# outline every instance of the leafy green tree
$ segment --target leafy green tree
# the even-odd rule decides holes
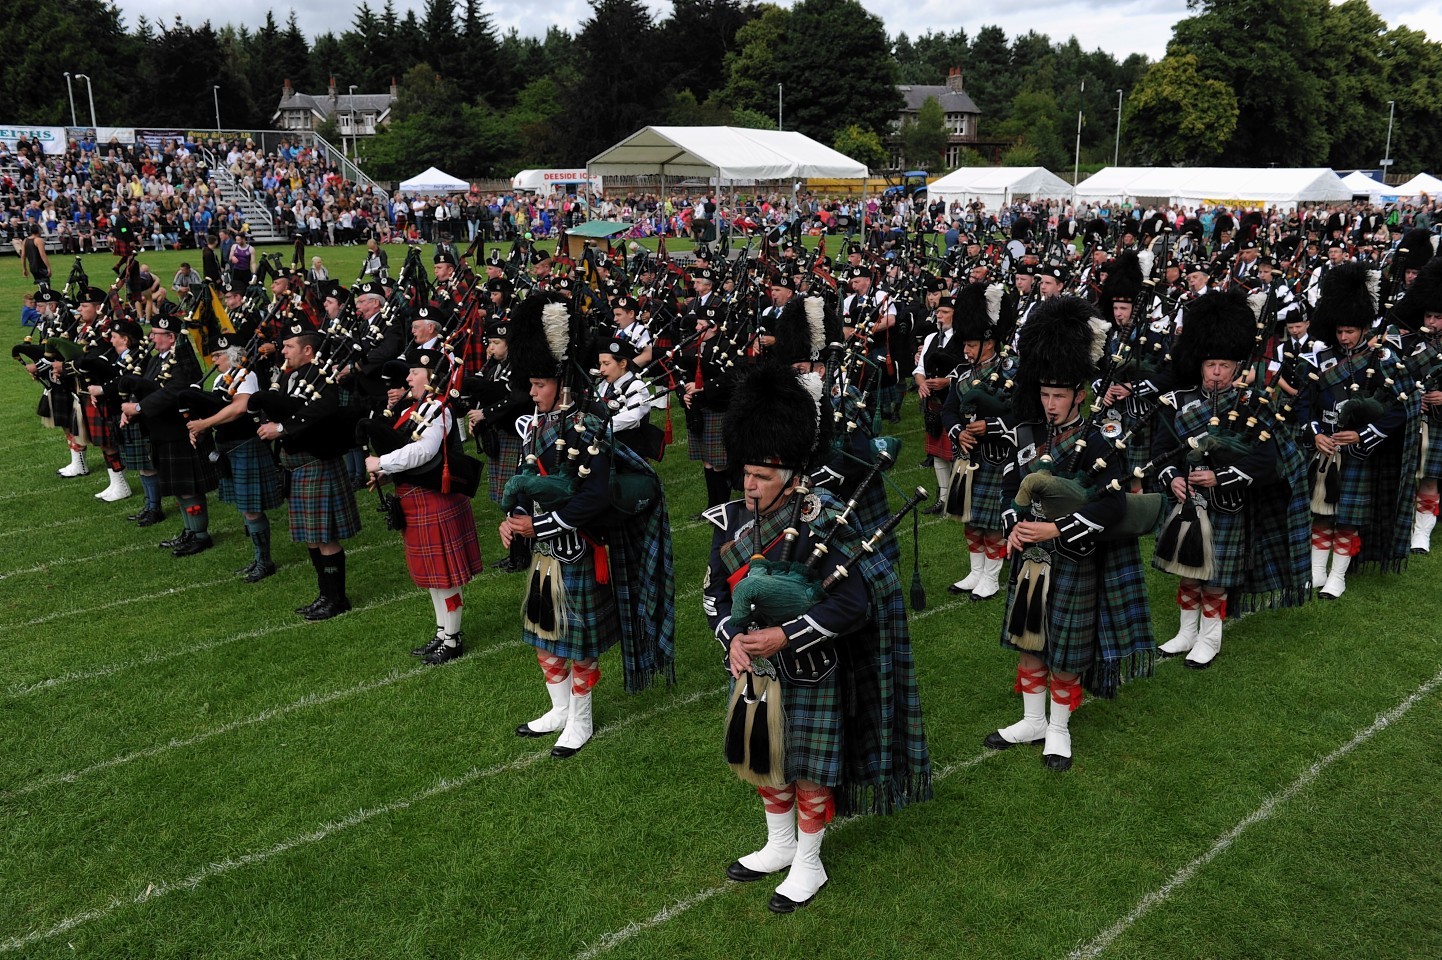
[[[757,17],[738,29],[735,40],[735,48],[725,56],[727,75],[725,98],[732,106],[764,112],[774,106],[777,86],[784,78],[784,60],[791,22],[791,11],[772,4],[761,4]]]
[[[870,170],[880,170],[891,166],[890,159],[879,135],[873,130],[864,128],[857,124],[851,124],[839,131],[836,135],[832,145],[835,150],[866,165]]]
[[[1363,0],[1347,0],[1339,5],[1326,7],[1324,28],[1319,32],[1318,59],[1323,63],[1345,65],[1344,69],[1323,71],[1319,79],[1325,90],[1323,99],[1324,111],[1317,121],[1326,131],[1331,144],[1325,162],[1338,168],[1375,166],[1382,157],[1386,132],[1388,92],[1382,63],[1386,25]]]
[[[826,143],[837,131],[853,123],[875,131],[889,130],[899,114],[903,101],[896,87],[896,71],[882,21],[854,0],[800,0],[793,7],[779,62],[787,66],[805,64],[805,69],[790,69],[785,79],[786,101],[796,106],[786,110],[785,126]]]
[[[584,22],[576,40],[577,79],[569,93],[579,108],[574,111],[571,128],[575,162],[580,163],[655,120],[666,98],[666,89],[650,71],[659,36],[649,10],[641,0],[590,0],[593,15]]]
[[[705,102],[711,93],[725,86],[727,79],[726,56],[737,49],[737,32],[756,14],[753,6],[744,7],[736,0],[673,0],[671,14],[660,26],[655,71],[674,91],[691,90],[700,103]]]
[[[1384,75],[1390,99],[1395,100],[1395,120],[1392,141],[1392,156],[1396,161],[1395,169],[1400,171],[1435,170],[1442,153],[1442,43],[1431,41],[1420,31],[1406,27],[1398,27],[1389,31],[1382,39]]]
[[[1226,155],[1239,115],[1238,99],[1223,81],[1203,79],[1196,56],[1169,54],[1145,74],[1125,106],[1123,123],[1127,131],[1128,151],[1147,163],[1164,165],[1209,163]]]
[[[959,67],[966,71],[970,62],[970,47],[965,30],[959,29],[950,34],[929,31],[918,36],[914,41],[908,39],[905,33],[899,34],[893,44],[893,58],[897,61],[899,82],[906,84],[927,85],[940,83],[952,67]]]
[[[1007,120],[997,125],[995,132],[998,137],[1011,139],[1018,145],[1025,145],[1034,152],[1035,158],[1033,164],[1055,169],[1066,167],[1069,153],[1061,132],[1064,115],[1055,98],[1050,92],[1024,90],[1015,95]]]
[[[905,167],[913,166],[930,171],[936,171],[942,167],[949,142],[949,131],[945,122],[945,112],[935,96],[926,98],[914,117],[910,115],[904,120],[900,130],[900,135]]]

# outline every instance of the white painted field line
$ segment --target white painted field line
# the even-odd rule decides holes
[[[1123,934],[1155,908],[1165,903],[1203,868],[1229,849],[1249,828],[1269,820],[1279,809],[1312,783],[1331,766],[1401,718],[1442,684],[1441,671],[1386,713],[1378,715],[1375,720],[1334,751],[1313,763],[1284,789],[1267,797],[1259,807],[1218,838],[1207,851],[1182,867],[1161,887],[1143,896],[1128,914],[1093,939],[1077,947],[1068,954],[1069,960],[1090,960],[1101,955]]]
[[[40,563],[26,568],[0,573],[0,581],[13,577],[44,571],[55,567],[87,563],[93,561],[106,559],[130,553],[156,549],[149,543],[143,543],[82,557],[62,557]]]
[[[310,622],[298,617],[291,621],[255,629],[223,638],[205,641],[184,647],[170,648],[136,659],[68,673],[32,683],[11,685],[5,692],[7,696],[18,697],[79,681],[106,677],[140,667],[184,657],[188,657],[237,642],[262,638],[278,633],[309,626]],[[351,613],[353,615],[407,599],[418,599],[422,596],[414,590],[407,590],[356,606]]]
[[[210,581],[188,584],[169,588],[153,593],[123,598],[93,607],[54,612],[31,620],[11,625],[0,624],[0,629],[15,629],[33,627],[71,616],[84,616],[124,606],[163,598],[199,589],[204,589],[225,584],[233,584],[238,581],[234,574],[226,577]],[[381,544],[368,544],[346,551],[348,557],[378,549]]]
[[[193,889],[207,881],[323,841],[339,833],[379,817],[404,810],[418,803],[504,773],[524,770],[549,757],[548,747],[484,769],[474,768],[456,777],[443,779],[415,794],[371,808],[359,808],[312,831],[297,835],[260,850],[209,864],[182,878],[152,882],[142,891],[130,896],[118,896],[95,908],[71,915],[50,927],[0,941],[0,954],[18,951],[94,921],[104,919],[124,907],[152,902],[175,892]],[[724,692],[724,686],[686,696],[644,713],[630,716],[597,730],[593,739],[606,738],[627,728]]]
[[[574,960],[593,960],[644,932],[658,927],[721,894],[731,890],[741,889],[744,885],[736,883],[723,883],[697,892],[664,907],[652,916],[603,935],[598,941],[576,954]],[[933,772],[933,783],[938,782],[958,772],[975,766],[1000,752],[987,750],[965,760],[946,765]],[[853,816],[835,820],[827,830],[833,833],[867,817]]]
[[[0,530],[0,538],[30,534],[34,534],[39,531],[50,530],[83,523],[96,523],[98,518],[87,516],[80,516],[37,524],[29,524],[9,530]]]
[[[306,709],[323,706],[416,678],[435,669],[424,664],[403,670],[398,668],[380,678],[363,682],[347,688],[305,695],[290,703],[270,708],[188,737],[171,739],[167,742],[113,757],[74,771],[42,777],[12,791],[0,791],[0,800],[24,796],[55,785],[73,783],[92,774],[122,766],[137,760],[149,759],[177,749],[186,748],[246,727],[258,725]],[[518,639],[475,651],[461,659],[459,666],[484,659],[495,653],[528,646]]]

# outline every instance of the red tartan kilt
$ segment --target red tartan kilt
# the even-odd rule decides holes
[[[89,443],[103,449],[117,449],[120,445],[119,440],[118,415],[108,402],[102,401],[98,404],[87,399],[82,401],[85,414]]]
[[[484,568],[470,499],[461,494],[446,494],[406,484],[397,484],[397,491],[406,520],[403,536],[408,572],[417,586],[425,589],[458,587],[467,583]]]
[[[924,434],[924,450],[927,455],[950,461],[954,459],[953,446],[948,436],[944,432],[941,436],[934,438],[928,434]]]

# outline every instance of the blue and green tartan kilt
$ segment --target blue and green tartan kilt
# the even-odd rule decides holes
[[[565,616],[555,639],[541,638],[523,625],[523,638],[529,643],[555,656],[570,660],[583,660],[598,657],[621,641],[621,625],[612,585],[595,583],[595,555],[589,546],[584,554],[577,561],[559,563],[566,600]],[[542,541],[533,545],[533,562],[526,578],[522,600],[523,606],[547,546]]]
[[[408,572],[416,585],[424,589],[445,589],[464,585],[483,569],[481,553],[470,498],[460,493],[447,494],[407,484],[397,484],[396,489],[406,521],[403,537]]]
[[[1234,513],[1224,513],[1214,509],[1208,510],[1208,518],[1211,524],[1213,556],[1213,575],[1203,586],[1229,589],[1241,585],[1245,579],[1248,560],[1248,552],[1246,507]]]
[[[85,413],[87,432],[90,444],[103,449],[116,449],[119,445],[119,437],[118,414],[112,404],[106,400],[95,401],[88,399],[83,402]]]
[[[1146,465],[1150,460],[1152,443],[1155,431],[1155,418],[1148,417],[1139,421],[1131,421],[1133,432],[1124,450],[1125,468],[1128,477],[1135,477],[1133,471]]]
[[[1422,419],[1423,436],[1425,443],[1422,448],[1420,458],[1422,462],[1420,476],[1425,478],[1442,479],[1442,423],[1431,421],[1425,414]]]
[[[222,472],[219,481],[219,499],[246,513],[267,511],[280,506],[284,501],[281,477],[271,452],[257,437],[250,437],[235,444],[220,444],[221,452],[230,468],[228,474]]]
[[[972,476],[972,519],[970,524],[973,529],[999,530],[1003,529],[1002,512],[1009,504],[1009,498],[1004,497],[1002,488],[1004,464],[994,464],[982,459]]]
[[[902,394],[901,386],[897,382],[879,387],[877,391],[877,408],[884,416],[900,413]]]
[[[1051,670],[1081,674],[1086,672],[1096,658],[1100,616],[1098,598],[1099,576],[1097,558],[1093,556],[1081,561],[1074,561],[1053,553],[1050,571],[1050,589],[1047,602],[1046,640],[1043,650],[1033,653],[1044,661]],[[1001,646],[1024,653],[1007,637],[1006,624],[1016,590],[1016,576],[1023,566],[1019,555],[1013,555],[1001,636]]]
[[[282,451],[281,465],[291,472],[289,508],[289,530],[292,541],[309,544],[329,543],[353,537],[361,531],[361,522],[352,486],[342,458],[323,459]]]
[[[151,470],[153,462],[150,440],[138,423],[132,422],[123,427],[118,427],[118,452],[123,464],[127,469],[142,470]]]
[[[491,500],[499,505],[506,483],[515,473],[522,454],[522,443],[520,437],[512,430],[498,430],[498,454],[487,463],[488,494]]]
[[[216,489],[218,485],[218,474],[215,466],[204,453],[198,451],[187,441],[164,441],[152,439],[155,466],[158,476],[159,496],[201,496]]]
[[[723,412],[702,408],[701,413],[704,428],[700,432],[688,431],[688,459],[710,464],[712,468],[719,470],[727,469],[729,465],[728,459],[722,436]]]
[[[807,780],[826,786],[839,786],[843,778],[843,721],[840,688],[842,669],[838,668],[824,682],[814,685],[791,684],[782,679],[782,698],[785,720],[785,736],[786,752],[785,775],[788,782]]]
[[[1377,501],[1380,497],[1390,504],[1395,497],[1395,491],[1381,491],[1377,482],[1377,466],[1372,462],[1352,456],[1344,451],[1340,459],[1340,470],[1339,496],[1334,519],[1335,526],[1359,529],[1366,528],[1374,522]]]

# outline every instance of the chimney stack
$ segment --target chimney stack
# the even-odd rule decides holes
[[[393,99],[398,97],[398,88],[395,76],[393,75],[391,79],[390,88],[390,95]]]
[[[333,102],[337,100],[337,86],[335,77],[332,75],[329,79],[329,95]]]
[[[286,78],[283,83],[283,100],[288,100],[294,97],[294,90],[290,79]]]
[[[960,93],[964,91],[962,70],[959,66],[955,66],[949,69],[946,84],[948,91]]]

